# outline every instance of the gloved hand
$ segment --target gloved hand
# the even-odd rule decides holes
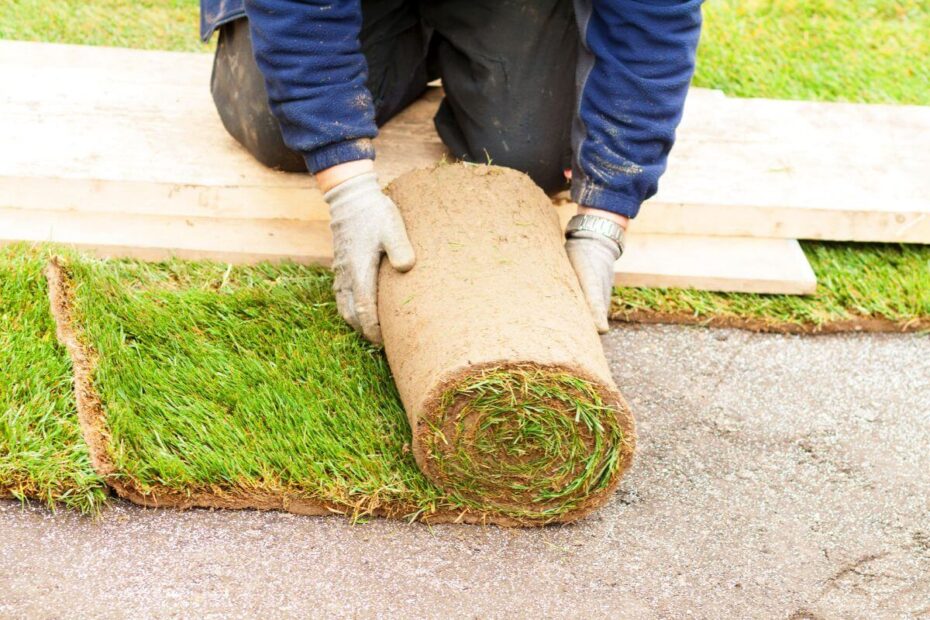
[[[382,192],[374,172],[368,172],[347,179],[326,192],[324,196],[330,208],[334,250],[333,269],[335,273],[334,289],[339,313],[352,327],[372,343],[383,344],[377,311],[377,285],[378,271],[382,254],[386,253],[392,266],[403,273],[414,266],[415,256],[401,215],[395,203]]]
[[[614,263],[621,257],[621,252],[616,242],[600,233],[588,231],[577,231],[565,243],[566,252],[579,280],[599,333],[606,333],[609,329],[608,319],[614,276]]]

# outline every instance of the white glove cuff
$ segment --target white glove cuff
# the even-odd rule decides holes
[[[331,208],[344,203],[353,201],[361,195],[375,193],[381,193],[381,189],[378,181],[377,173],[372,171],[357,175],[343,181],[325,193],[324,198]]]

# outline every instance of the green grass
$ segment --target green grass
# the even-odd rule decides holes
[[[101,480],[93,471],[78,425],[71,384],[71,366],[67,355],[57,343],[53,321],[50,315],[44,271],[45,258],[42,252],[26,249],[24,245],[0,248],[0,399],[0,495],[37,499],[53,507],[59,504],[85,512],[95,512],[107,495]]]
[[[332,292],[332,275],[325,269],[284,264],[228,268],[222,264],[173,261],[161,264],[84,259],[71,255],[68,268],[74,291],[74,318],[98,359],[93,382],[105,409],[109,435],[109,458],[119,475],[145,494],[167,490],[180,492],[255,491],[334,504],[361,515],[379,508],[397,516],[428,515],[436,511],[489,511],[519,518],[547,520],[564,514],[615,479],[623,437],[615,417],[587,383],[559,375],[502,370],[464,387],[456,394],[478,409],[491,404],[521,409],[523,425],[496,424],[479,445],[496,452],[494,462],[482,461],[481,475],[469,477],[451,493],[439,491],[419,470],[410,449],[410,429],[382,352],[362,340],[338,317]],[[516,492],[509,479],[497,485],[494,472],[518,471],[539,492],[529,495]],[[535,455],[531,463],[503,452],[522,449]],[[469,482],[481,478],[483,487],[474,493],[461,492]],[[560,432],[541,439],[537,430],[556,426]],[[467,474],[469,466],[457,460],[458,471]],[[539,448],[541,440],[552,448],[548,452]],[[493,442],[506,439],[505,449]]]
[[[222,266],[172,264],[167,266],[110,268],[88,263],[77,276],[98,282],[120,302],[105,313],[96,304],[113,301],[84,287],[81,299],[94,324],[92,336],[107,354],[99,375],[115,426],[125,439],[113,457],[143,484],[201,485],[218,480],[237,485],[248,481],[332,497],[407,500],[428,509],[446,502],[413,466],[401,428],[405,425],[381,356],[349,335],[325,300],[326,275],[297,268],[233,270],[224,283]],[[695,84],[739,96],[930,105],[930,2],[922,0],[708,0]],[[0,251],[0,464],[0,491],[93,512],[105,498],[101,481],[93,474],[77,426],[70,390],[70,365],[54,339],[41,272],[44,256],[21,248]],[[636,311],[682,313],[702,319],[720,317],[809,326],[871,316],[901,323],[930,319],[930,247],[805,242],[803,246],[819,278],[818,294],[809,297],[720,294],[680,290],[618,289],[614,302],[618,314]],[[197,0],[6,0],[0,3],[0,38],[208,52],[198,39]],[[230,458],[218,444],[190,445],[185,435],[220,438],[238,451],[257,449],[256,458]],[[291,378],[279,396],[261,382],[276,376]],[[338,417],[322,414],[336,388],[340,391]],[[298,340],[287,346],[260,339],[261,331]],[[167,403],[190,418],[167,420],[158,403]],[[216,422],[235,412],[250,424],[230,427]],[[160,357],[144,360],[140,343],[150,341]],[[379,417],[360,420],[349,413],[369,410],[375,402]],[[123,291],[117,285],[131,277],[147,283]],[[335,386],[326,381],[352,370],[351,380]],[[310,463],[305,454],[311,444],[325,456]],[[275,412],[273,437],[266,434],[270,420],[258,410]],[[357,443],[345,444],[346,430],[362,433]],[[520,432],[533,434],[534,420],[527,419]],[[297,308],[310,299],[316,300],[298,316]],[[320,341],[310,335],[321,330],[330,336]],[[138,434],[143,422],[157,432]],[[143,420],[132,412],[137,408],[150,418]]]
[[[615,482],[622,460],[626,438],[613,410],[604,404],[595,385],[561,371],[536,368],[494,368],[480,370],[448,389],[442,396],[440,410],[435,419],[427,421],[423,440],[425,453],[431,457],[430,466],[451,496],[462,502],[491,504],[504,513],[544,520],[564,514],[577,507],[591,496],[603,493]]]
[[[818,278],[817,293],[807,296],[712,293],[700,291],[673,289],[617,289],[613,302],[613,315],[618,318],[633,312],[653,312],[689,315],[699,320],[732,319],[737,323],[749,319],[778,330],[790,325],[814,330],[836,322],[880,319],[897,323],[901,328],[908,326],[928,329],[930,319],[930,249],[924,246],[893,244],[853,244],[818,242],[803,243],[804,250]]]
[[[310,498],[323,498],[348,505],[364,500],[369,505],[382,500],[429,506],[440,496],[418,470],[406,447],[410,433],[383,355],[355,335],[338,316],[332,296],[330,275],[323,270],[289,265],[227,268],[217,264],[171,262],[164,265],[72,260],[69,269],[74,283],[76,319],[99,358],[94,381],[107,412],[113,464],[145,492],[160,486],[180,490],[203,490],[215,486],[258,488]]]
[[[926,0],[710,0],[704,4],[705,20],[695,85],[721,89],[732,96],[930,105],[930,3]]]
[[[199,0],[3,0],[0,4],[0,38],[66,43],[186,51],[210,50],[199,41]]]

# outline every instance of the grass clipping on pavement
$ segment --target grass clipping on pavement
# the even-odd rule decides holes
[[[610,481],[620,464],[611,450],[610,429],[600,425],[597,397],[588,402],[586,386],[523,372],[492,374],[461,388],[487,395],[474,403],[491,411],[484,441],[512,441],[504,450],[549,449],[566,459],[564,471],[545,471],[546,454],[532,451],[520,461],[507,497],[482,494],[481,458],[471,465],[451,456],[445,460],[459,476],[474,467],[472,475],[449,492],[436,487],[419,470],[410,449],[410,430],[382,352],[363,341],[339,319],[331,293],[331,274],[320,268],[289,265],[237,267],[208,263],[174,262],[158,264],[87,259],[72,255],[48,270],[54,309],[74,362],[78,405],[95,469],[120,495],[138,503],[155,506],[283,509],[306,514],[344,513],[356,518],[373,515],[439,522],[453,520],[511,525],[556,521]],[[582,432],[564,432],[559,423],[579,417]],[[580,442],[597,443],[590,458],[578,458]],[[489,455],[502,447],[481,443],[474,454]]]

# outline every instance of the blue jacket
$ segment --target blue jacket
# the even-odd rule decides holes
[[[693,71],[701,24],[700,0],[574,0],[583,47],[578,66],[578,111],[572,128],[573,158],[572,199],[580,204],[635,217],[642,202],[656,193],[674,138]],[[248,15],[256,59],[267,83],[271,107],[280,122],[286,144],[304,155],[309,171],[315,172],[346,161],[375,157],[371,141],[377,132],[371,95],[366,88],[366,63],[358,42],[361,20],[359,0],[201,0],[201,34],[205,41],[220,24]]]

